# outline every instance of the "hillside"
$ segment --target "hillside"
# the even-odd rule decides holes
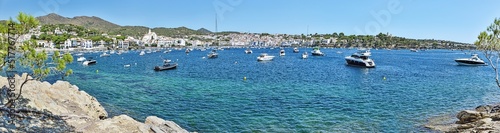
[[[148,32],[149,28],[144,26],[121,26],[105,20],[94,16],[90,17],[86,16],[79,16],[72,18],[64,17],[57,14],[52,13],[45,16],[41,16],[37,17],[42,25],[51,24],[71,24],[84,27],[88,29],[92,29],[97,30],[103,33],[106,33],[114,35],[118,34],[122,35],[135,36],[141,36]],[[153,28],[152,31],[157,33],[157,35],[168,36],[190,35],[193,34],[208,34],[211,32],[207,30],[199,30],[199,31],[191,29],[185,27],[171,28],[157,27],[159,28]]]

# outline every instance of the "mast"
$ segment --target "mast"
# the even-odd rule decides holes
[[[216,41],[217,45],[219,45],[218,36],[217,37],[218,27],[217,16],[217,12],[215,15],[215,33]]]

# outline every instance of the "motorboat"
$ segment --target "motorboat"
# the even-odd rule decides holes
[[[259,61],[267,61],[274,60],[272,59],[276,56],[271,56],[266,53],[262,53],[262,55],[261,53],[259,57],[257,57],[258,62]]]
[[[418,50],[416,49],[410,49],[411,52],[418,52]]]
[[[350,56],[345,57],[345,59],[348,65],[359,66],[364,67],[371,68],[375,67],[375,63],[372,59],[368,58],[371,56],[371,52],[368,50],[359,50],[359,51],[355,53]]]
[[[109,53],[108,55],[105,51],[104,53],[99,56],[102,57],[109,57],[110,55]]]
[[[185,53],[189,53],[191,50],[188,48],[186,48]]]
[[[97,63],[97,61],[93,59],[91,59],[84,61],[83,64],[84,65],[88,66],[86,65],[92,65]]]
[[[251,54],[253,51],[249,48],[248,47],[245,51],[246,54]]]
[[[145,51],[141,51],[139,55],[141,56],[145,55]]]
[[[156,71],[160,71],[174,69],[177,67],[177,63],[171,64],[170,65],[171,60],[164,60],[164,64],[161,66],[155,66],[154,70]]]
[[[282,49],[280,51],[280,56],[285,56],[285,51],[286,50]]]
[[[302,59],[307,59],[308,57],[308,53],[306,52],[305,51],[302,55]]]
[[[312,55],[315,56],[322,56],[326,55],[322,52],[321,52],[319,47],[315,47],[313,50],[312,52],[311,50]]]
[[[455,59],[455,63],[456,62],[460,65],[474,66],[483,65],[487,65],[483,60],[479,58],[477,54],[474,54],[470,57],[472,58],[465,58]]]
[[[86,61],[86,58],[82,56],[81,56],[77,58],[77,62],[81,62]]]
[[[299,53],[299,50],[296,46],[293,50],[294,53]]]
[[[218,52],[217,54],[216,50],[212,50],[207,56],[209,57],[207,58],[217,58],[218,56]]]
[[[83,53],[78,53],[76,54],[74,55],[76,56],[83,56]]]

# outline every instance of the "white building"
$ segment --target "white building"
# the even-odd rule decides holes
[[[93,44],[92,40],[84,40],[83,44],[84,48],[90,49],[93,48]]]
[[[65,49],[72,47],[72,41],[69,39],[67,39],[64,43],[63,48],[67,48]]]
[[[157,42],[158,38],[157,34],[155,32],[151,32],[151,29],[149,29],[149,32],[143,36],[142,40],[143,44],[148,44],[159,43]]]

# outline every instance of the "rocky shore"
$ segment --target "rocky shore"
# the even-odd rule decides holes
[[[459,112],[456,116],[455,122],[451,123],[442,123],[431,120],[425,127],[434,130],[442,132],[451,132],[456,133],[454,132],[467,133],[488,133],[492,132],[496,133],[500,132],[500,105],[482,105],[477,107],[473,110],[464,110]]]
[[[115,116],[109,119],[106,111],[94,97],[81,90],[76,86],[64,81],[58,81],[53,84],[33,80],[26,83],[23,88],[20,102],[16,106],[17,111],[22,110],[33,109],[38,111],[28,111],[21,116],[17,116],[24,118],[16,121],[9,117],[3,109],[1,113],[3,115],[0,119],[0,132],[35,132],[39,131],[48,132],[87,132],[91,133],[102,132],[125,132],[148,133],[187,133],[188,131],[182,128],[174,122],[164,120],[155,116],[148,116],[143,124],[126,115]],[[19,87],[26,77],[26,74],[20,76],[16,76],[16,87]],[[0,77],[0,87],[7,85],[7,77]],[[54,116],[52,120],[43,115],[34,115],[34,112],[41,112],[37,114],[43,114],[43,112],[48,112],[48,116]],[[16,94],[19,94],[19,88],[16,88]]]

